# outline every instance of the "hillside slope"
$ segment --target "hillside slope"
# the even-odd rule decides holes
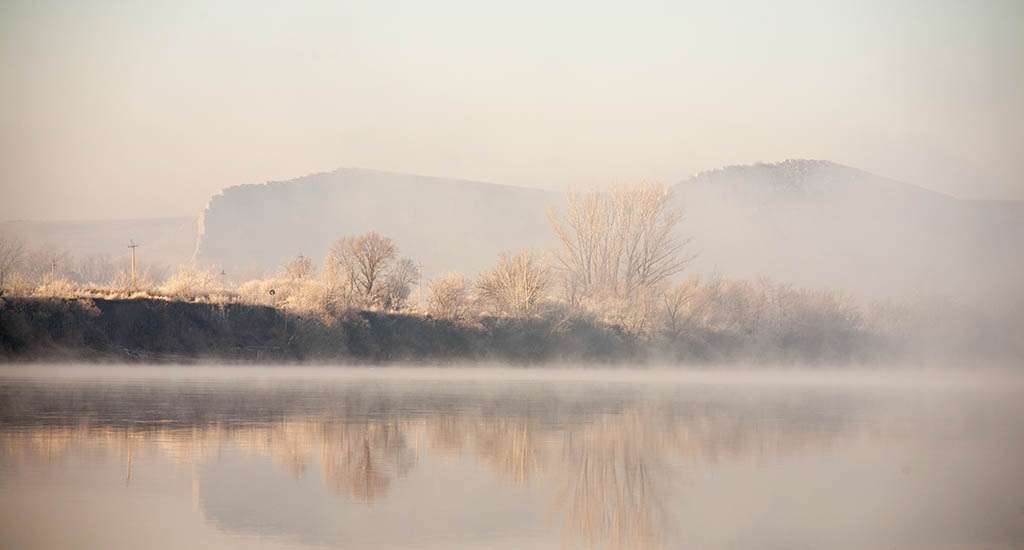
[[[767,277],[805,286],[838,288],[873,298],[935,292],[956,296],[1011,298],[1019,302],[1024,291],[1024,248],[1017,242],[1024,233],[1024,205],[1015,202],[963,200],[826,161],[790,160],[778,163],[733,166],[703,173],[674,186],[686,216],[679,234],[692,238],[691,249],[700,255],[690,268],[693,273],[734,277]],[[405,255],[422,264],[427,275],[453,269],[474,275],[503,251],[523,247],[546,248],[553,244],[545,210],[564,203],[560,193],[474,182],[350,169],[344,169],[283,182],[232,187],[212,199],[201,219],[198,259],[244,279],[245,274],[272,269],[299,252],[319,260],[337,236],[375,230],[394,238]]]
[[[547,246],[550,238],[545,209],[560,199],[557,194],[545,191],[474,182],[353,169],[340,169],[333,172],[307,176],[284,182],[229,187],[212,199],[202,216],[197,260],[239,272],[254,272],[276,268],[281,262],[300,253],[320,261],[332,242],[340,236],[375,230],[396,240],[402,253],[420,263],[427,274],[453,269],[473,274],[492,262],[500,252],[517,248]]]
[[[729,167],[699,174],[675,187],[688,216],[681,230],[692,237],[694,249],[701,255],[692,267],[697,271],[739,277],[768,276],[795,284],[837,287],[872,296],[928,292],[976,295],[1020,292],[1024,275],[1024,248],[1017,242],[1024,233],[1024,205],[1012,202],[962,200],[827,161],[791,160],[779,163]]]

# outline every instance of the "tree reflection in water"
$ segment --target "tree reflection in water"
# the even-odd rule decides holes
[[[556,507],[564,513],[563,537],[580,541],[586,548],[657,548],[661,546],[660,527],[662,519],[658,492],[670,479],[663,460],[663,453],[671,447],[665,440],[666,435],[647,422],[635,410],[624,413],[604,416],[578,430],[568,431],[563,436],[560,470],[561,487],[555,499]]]
[[[296,479],[304,476],[313,461],[319,462],[323,481],[335,495],[366,505],[387,497],[392,484],[415,468],[423,451],[442,457],[470,453],[500,481],[518,487],[551,483],[550,511],[561,528],[565,547],[653,549],[661,547],[666,519],[664,502],[677,490],[676,474],[683,463],[713,464],[723,460],[762,459],[776,454],[832,446],[840,437],[843,430],[803,431],[795,428],[801,424],[760,421],[713,413],[675,415],[637,407],[613,412],[602,412],[567,423],[553,423],[532,415],[499,415],[462,411],[458,415],[444,411],[416,416],[348,419],[340,415],[295,415],[242,425],[222,420],[187,426],[171,423],[113,425],[84,421],[71,425],[36,425],[8,427],[0,432],[5,460],[58,461],[65,453],[104,452],[120,456],[126,465],[126,482],[130,476],[131,457],[151,452],[190,467],[212,460],[227,446],[255,455],[264,456]]]
[[[390,486],[392,477],[402,477],[415,466],[417,458],[413,450],[408,447],[405,426],[399,421],[387,420],[361,423],[326,422],[321,425],[320,458],[324,480],[337,495],[347,495],[356,502],[370,503],[386,495]]]

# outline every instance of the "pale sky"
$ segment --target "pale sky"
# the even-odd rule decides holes
[[[196,215],[214,193],[227,186],[288,178],[348,166],[557,189],[641,180],[671,183],[721,165],[800,158],[828,159],[963,197],[1024,199],[1024,10],[1022,1],[661,2],[443,1],[420,2],[86,1],[2,0],[0,16],[0,219],[82,219]]]

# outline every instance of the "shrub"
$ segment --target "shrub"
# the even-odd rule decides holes
[[[436,318],[458,321],[467,317],[471,313],[470,288],[469,283],[463,275],[455,273],[447,273],[436,278],[427,285],[426,312]]]
[[[551,279],[549,270],[538,257],[525,249],[513,254],[503,253],[494,267],[482,273],[476,284],[478,299],[485,310],[494,315],[514,317],[528,317],[537,313],[541,304],[547,297]]]

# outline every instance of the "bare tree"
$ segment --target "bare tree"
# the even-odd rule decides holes
[[[386,311],[398,311],[404,309],[413,288],[420,276],[420,270],[413,261],[407,258],[402,258],[389,267],[382,281],[377,287],[374,297],[374,304]]]
[[[167,271],[167,267],[161,266],[160,270],[157,274],[149,267],[137,271],[133,280],[130,270],[124,269],[117,271],[108,284],[113,288],[121,291],[134,292],[144,292],[154,289],[157,285],[156,281],[167,281],[170,277],[166,276]]]
[[[662,294],[662,319],[663,331],[672,336],[680,334],[684,328],[688,306],[692,303],[696,292],[696,279],[690,279],[680,284],[670,287]]]
[[[71,278],[74,281],[81,284],[107,284],[112,282],[117,276],[119,272],[117,264],[109,255],[102,254],[84,256],[74,262],[72,267]]]
[[[560,245],[555,255],[556,263],[570,305],[578,305],[581,300],[633,296],[635,292],[648,290],[683,270],[691,257],[683,253],[688,240],[677,237],[676,227],[682,216],[680,211],[673,205],[672,194],[662,185],[636,185],[615,188],[608,192],[569,193],[564,217],[555,211],[549,212],[549,218]]]
[[[526,249],[514,254],[502,254],[497,264],[479,277],[476,286],[480,300],[492,313],[517,317],[526,317],[535,314],[550,286],[551,279],[549,270],[540,259]]]
[[[469,309],[470,290],[468,282],[463,275],[456,273],[449,273],[436,278],[427,286],[427,313],[436,318],[459,321],[467,315]]]
[[[300,254],[282,264],[282,271],[285,278],[294,281],[304,280],[311,277],[315,271],[315,268],[312,261],[309,257]]]
[[[181,264],[173,275],[166,280],[157,290],[164,295],[181,300],[193,300],[210,296],[224,290],[215,268],[203,267],[193,264]]]
[[[346,307],[375,307],[386,310],[397,310],[403,308],[419,275],[419,270],[415,263],[406,258],[399,258],[397,247],[391,239],[374,232],[341,238],[332,245],[325,259],[323,273],[331,293],[341,298]]]
[[[6,286],[8,276],[21,265],[25,255],[25,247],[23,242],[19,238],[4,235],[0,235],[0,291]]]
[[[361,296],[368,299],[374,295],[375,287],[397,255],[397,249],[392,240],[372,231],[365,234],[338,239],[332,246],[328,254],[328,260],[338,272],[340,276],[347,277],[355,291]]]
[[[73,257],[68,250],[57,248],[49,243],[26,248],[18,272],[25,277],[28,282],[38,285],[48,278],[64,277],[71,266]]]

